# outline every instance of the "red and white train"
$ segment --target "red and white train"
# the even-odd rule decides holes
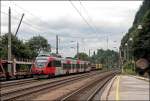
[[[39,55],[36,59],[31,69],[32,70],[32,74],[36,77],[42,76],[43,77],[47,77],[49,78],[54,76],[63,75],[71,74],[75,73],[88,72],[91,70],[89,61],[84,61],[78,60],[67,58],[56,57],[51,55]]]

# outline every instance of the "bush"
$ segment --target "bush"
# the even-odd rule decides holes
[[[131,61],[126,62],[123,66],[124,72],[126,74],[135,74],[134,67],[134,63]]]

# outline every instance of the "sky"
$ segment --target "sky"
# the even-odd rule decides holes
[[[25,14],[17,36],[18,36],[20,40],[23,40],[24,42],[28,41],[31,37],[40,35],[46,38],[52,47],[52,52],[55,52],[56,44],[56,35],[60,36],[59,37],[59,52],[62,56],[66,57],[70,57],[75,55],[77,50],[76,46],[78,41],[79,45],[79,52],[84,52],[88,54],[89,49],[91,50],[91,54],[98,49],[102,48],[103,49],[111,49],[117,51],[120,45],[121,39],[132,25],[135,15],[143,1],[1,1],[1,29],[2,35],[8,32],[8,10],[9,6],[11,7],[12,19],[12,33],[15,33],[19,22],[23,13]]]

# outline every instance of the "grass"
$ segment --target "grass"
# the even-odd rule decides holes
[[[121,74],[126,75],[136,75],[136,72],[131,69],[124,69],[124,72]]]

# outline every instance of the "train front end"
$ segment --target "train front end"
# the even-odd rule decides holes
[[[47,66],[49,61],[48,58],[49,57],[37,57],[32,67],[32,73],[35,79],[36,78],[43,78],[48,77],[48,73],[49,74],[47,70]]]

